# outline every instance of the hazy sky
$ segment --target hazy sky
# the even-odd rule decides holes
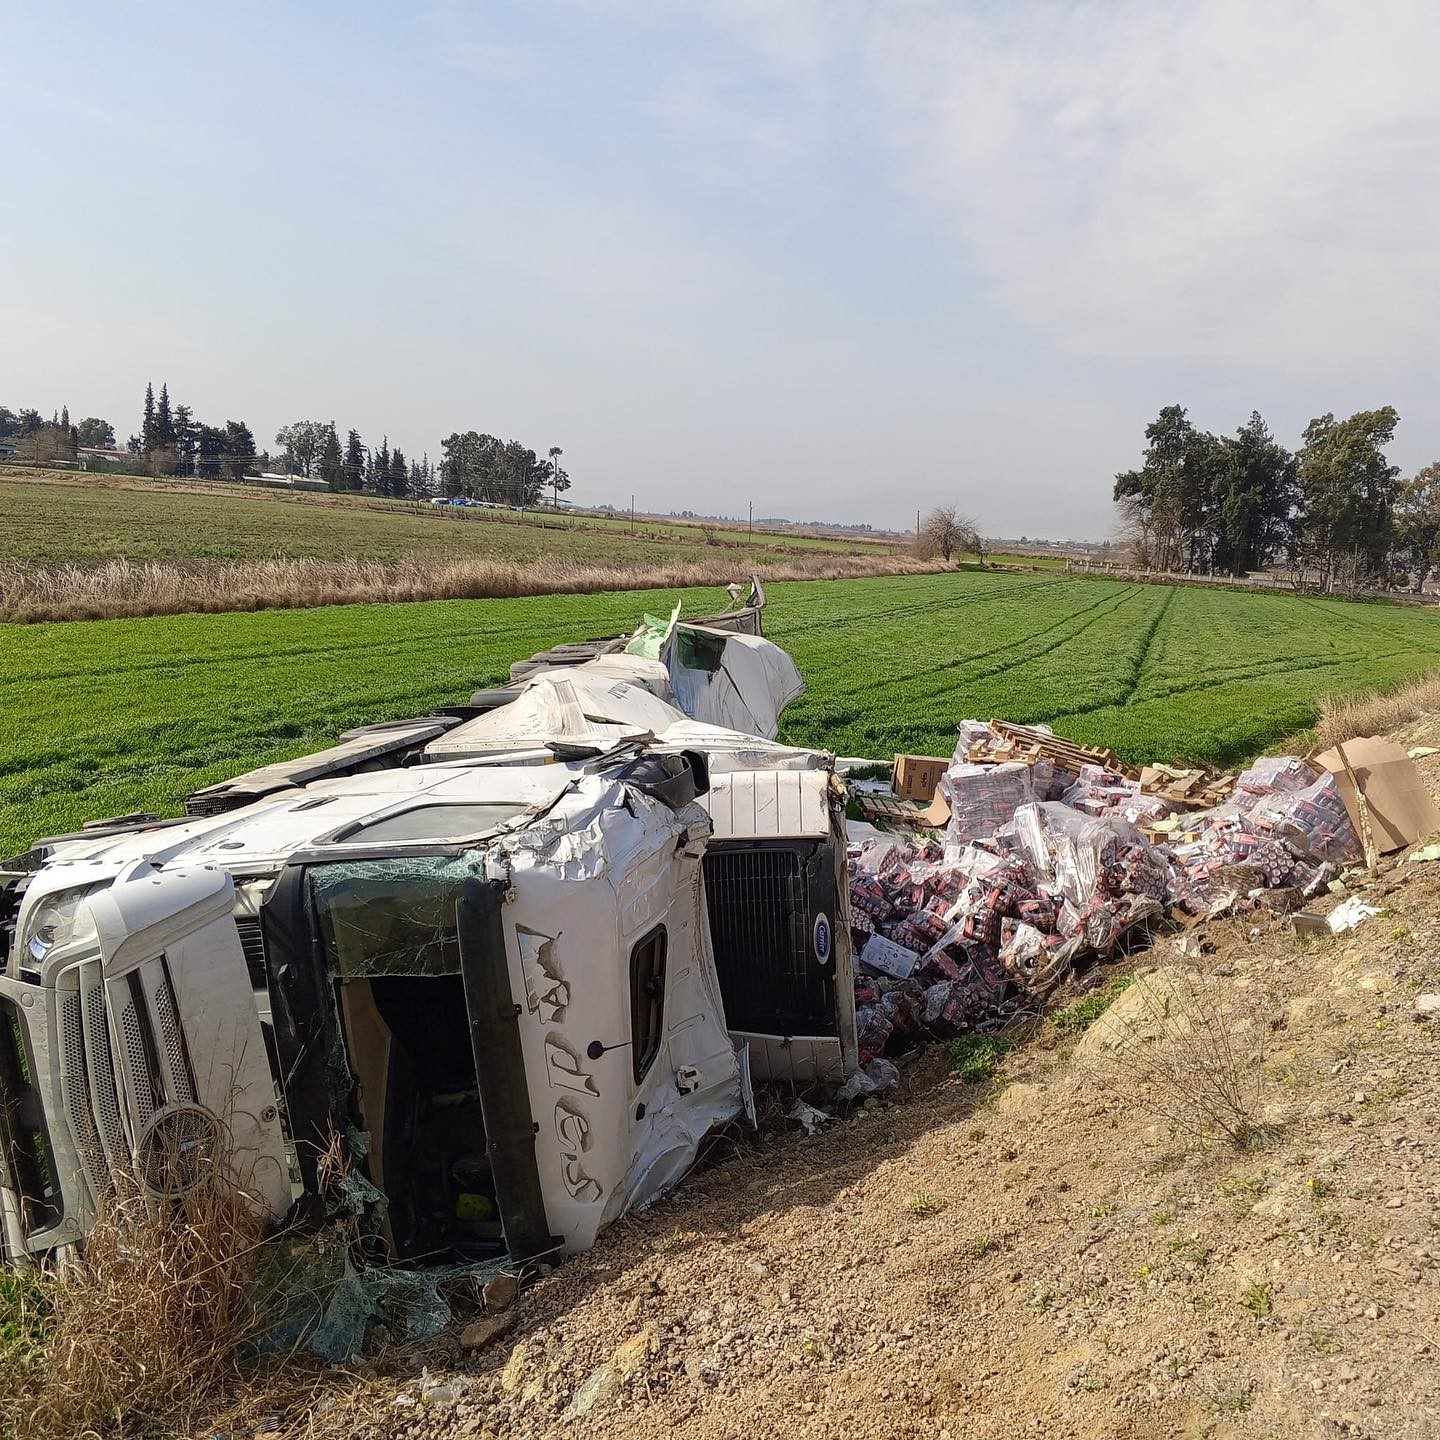
[[[936,4],[894,0],[519,0],[452,4],[0,2],[0,403],[101,415],[131,434],[147,377],[211,422],[243,417],[264,444],[286,420],[318,417],[436,458],[441,436],[468,427],[565,449],[577,501],[678,508],[913,525],[915,507],[954,499],[994,534],[1107,535],[1112,473],[1138,462],[1143,423],[1176,400],[1204,427],[1233,431],[1255,407],[1292,446],[1310,416],[1395,403],[1403,418],[1392,456],[1408,472],[1440,455],[1440,84],[1440,6],[1428,0]]]

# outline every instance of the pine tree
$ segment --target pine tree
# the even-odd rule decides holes
[[[244,422],[227,421],[225,428],[225,466],[230,478],[238,480],[243,476],[246,466],[256,458],[256,450],[252,432]]]
[[[161,447],[175,446],[176,435],[168,393],[168,383],[163,383],[155,416],[155,440],[157,445]]]
[[[398,447],[392,452],[389,465],[387,492],[395,498],[405,498],[409,492],[407,465],[402,451]]]
[[[319,474],[332,492],[344,489],[345,477],[344,456],[340,446],[335,424],[332,420],[323,443],[319,460]]]
[[[196,427],[190,407],[180,404],[175,406],[173,423],[177,461],[176,466],[176,474],[183,476],[193,475],[196,451]]]
[[[373,453],[373,468],[371,478],[372,488],[378,493],[383,494],[387,493],[390,468],[390,454],[387,435],[383,437],[381,448]]]
[[[61,426],[68,430],[70,427],[70,419],[67,405],[63,407],[60,416],[59,422]]]
[[[410,494],[416,497],[427,498],[436,494],[433,471],[427,453],[418,461],[412,461],[410,467]]]
[[[344,489],[358,492],[363,488],[365,477],[366,455],[358,430],[350,429],[348,434],[343,465],[344,473]]]
[[[144,404],[141,434],[142,453],[147,453],[156,446],[156,423],[155,402],[152,382],[147,382]]]
[[[227,443],[226,431],[218,427],[201,424],[195,427],[194,439],[195,453],[193,464],[195,473],[201,478],[214,479],[221,478]]]

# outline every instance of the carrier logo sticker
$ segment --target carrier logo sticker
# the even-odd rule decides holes
[[[823,963],[829,960],[830,956],[832,940],[831,924],[827,915],[823,914],[818,915],[814,923],[813,936],[813,946],[816,957]]]

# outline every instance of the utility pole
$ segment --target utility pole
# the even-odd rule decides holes
[[[630,532],[633,536],[635,532],[634,497],[633,493],[630,499]]]
[[[753,536],[753,500],[749,502],[749,510],[748,533]]]

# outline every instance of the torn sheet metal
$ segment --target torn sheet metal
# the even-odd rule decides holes
[[[739,730],[727,729],[682,717],[656,737],[661,749],[696,751],[706,757],[711,777],[733,772],[758,769],[830,770],[831,758],[827,752],[782,744]]]
[[[541,674],[524,683],[516,700],[459,725],[430,743],[425,750],[426,761],[439,762],[504,753],[543,750],[550,744],[590,746],[602,751],[622,742],[662,731],[684,716],[680,711],[645,687],[601,670],[579,667]]]
[[[680,624],[674,627],[662,654],[679,707],[695,720],[756,734],[768,739],[775,737],[782,709],[807,688],[794,661],[784,650],[764,638]]]
[[[666,622],[650,616],[626,647],[628,654],[658,660],[666,667],[677,706],[695,720],[769,738],[776,734],[780,712],[806,688],[797,666],[787,652],[760,636],[680,621],[678,605]]]

